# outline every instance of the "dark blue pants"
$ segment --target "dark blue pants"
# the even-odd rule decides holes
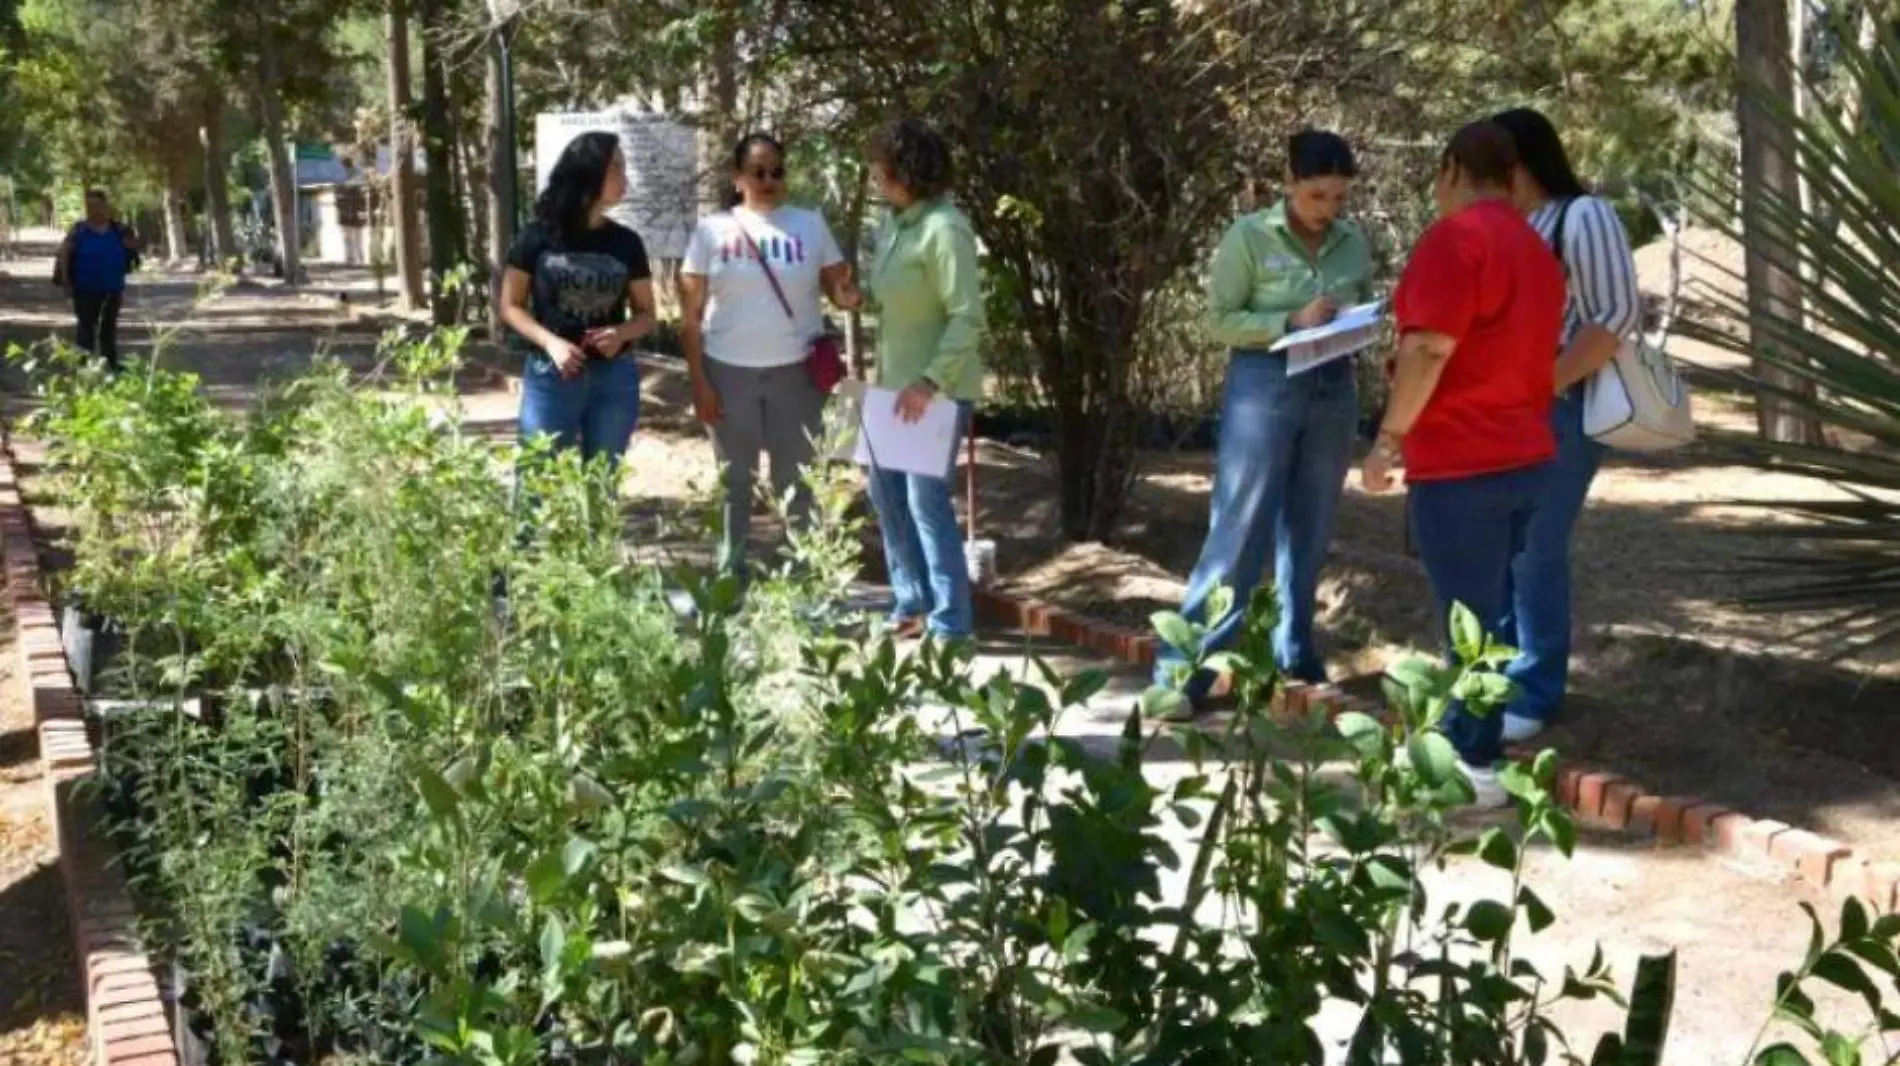
[[[867,472],[867,484],[882,536],[887,569],[894,598],[893,620],[925,619],[930,633],[942,641],[972,637],[975,623],[970,575],[949,479],[874,468]],[[960,401],[957,438],[953,441],[953,455],[971,429],[974,406]]]
[[[1558,450],[1544,498],[1531,522],[1524,547],[1513,563],[1511,597],[1497,631],[1521,653],[1507,671],[1520,690],[1508,710],[1512,715],[1546,722],[1564,703],[1569,671],[1572,630],[1571,555],[1572,536],[1606,449],[1585,435],[1582,424],[1583,390],[1577,387],[1553,405],[1551,417]]]
[[[1440,627],[1448,621],[1453,604],[1462,604],[1488,626],[1505,616],[1510,599],[1512,562],[1523,550],[1536,513],[1550,485],[1553,463],[1511,471],[1455,480],[1415,482],[1410,487],[1409,509],[1415,545],[1433,590]],[[1444,731],[1468,766],[1486,768],[1503,758],[1501,707],[1479,716],[1456,704],[1444,722]]]
[[[562,378],[552,359],[537,352],[526,357],[517,430],[522,441],[538,435],[552,436],[558,449],[579,448],[585,461],[606,455],[616,475],[637,423],[640,404],[640,377],[637,363],[631,354],[608,360],[588,360],[582,373],[570,379]]]
[[[1245,606],[1272,562],[1279,604],[1279,622],[1273,638],[1279,668],[1295,679],[1316,683],[1326,681],[1324,659],[1314,635],[1315,601],[1322,565],[1326,557],[1345,480],[1352,462],[1358,422],[1357,392],[1351,359],[1341,359],[1290,377],[1284,355],[1237,349],[1231,356],[1225,383],[1209,531],[1189,584],[1183,615],[1210,627],[1204,652],[1220,651],[1237,636]],[[1232,589],[1236,608],[1223,618],[1204,618],[1210,596],[1221,586]],[[1181,654],[1165,648],[1155,673],[1157,684],[1167,684]],[[1213,679],[1203,674],[1189,685],[1189,696],[1199,699]]]

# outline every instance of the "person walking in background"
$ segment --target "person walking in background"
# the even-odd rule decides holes
[[[785,205],[786,170],[783,146],[768,134],[754,133],[737,142],[732,158],[734,191],[727,212],[701,219],[688,243],[681,270],[682,344],[690,370],[696,416],[710,428],[725,484],[724,533],[719,560],[722,571],[744,577],[758,463],[762,449],[768,457],[775,502],[791,498],[790,518],[799,523],[809,522],[813,499],[802,474],[813,460],[827,399],[807,365],[812,341],[823,333],[821,291],[843,310],[856,309],[862,300],[836,240],[820,212]]]
[[[1325,663],[1313,632],[1318,583],[1344,483],[1352,462],[1359,415],[1353,360],[1341,357],[1300,374],[1289,374],[1286,355],[1267,350],[1288,333],[1324,325],[1346,304],[1370,298],[1371,255],[1360,227],[1342,216],[1357,168],[1349,145],[1335,133],[1306,130],[1289,138],[1284,196],[1273,207],[1238,219],[1225,234],[1214,256],[1208,289],[1209,321],[1213,336],[1231,349],[1224,390],[1209,531],[1187,592],[1183,615],[1209,627],[1203,653],[1213,653],[1234,640],[1249,598],[1272,558],[1281,612],[1273,641],[1280,668],[1293,678],[1313,683],[1326,681]],[[1183,668],[1183,649],[1167,649],[1156,666],[1156,684],[1172,685]],[[1186,682],[1190,705],[1203,709],[1216,679],[1203,672]],[[1212,595],[1222,587],[1233,590],[1235,606],[1221,618],[1205,618]]]
[[[1496,123],[1480,122],[1455,133],[1443,155],[1434,191],[1440,218],[1422,237],[1406,264],[1392,302],[1399,338],[1389,399],[1377,442],[1363,464],[1363,485],[1375,494],[1392,488],[1392,468],[1403,458],[1413,539],[1433,590],[1441,626],[1456,603],[1466,606],[1486,627],[1503,616],[1509,601],[1512,560],[1523,550],[1537,509],[1550,484],[1556,445],[1549,422],[1554,390],[1554,350],[1563,324],[1565,295],[1562,271],[1543,240],[1512,204],[1509,191],[1517,159],[1510,134]],[[1475,714],[1456,704],[1443,723],[1481,807],[1508,802],[1494,767],[1503,756],[1502,713]]]
[[[128,275],[136,269],[143,242],[135,232],[119,223],[105,191],[94,189],[85,194],[85,218],[70,229],[56,255],[55,280],[72,298],[76,321],[76,347],[101,356],[112,371],[121,370],[117,332]]]
[[[1585,189],[1574,173],[1558,133],[1546,117],[1533,109],[1514,109],[1492,119],[1510,134],[1518,157],[1511,184],[1512,201],[1557,253],[1567,278],[1568,302],[1561,344],[1556,353],[1552,424],[1557,450],[1548,493],[1532,521],[1524,548],[1512,566],[1512,596],[1498,632],[1521,652],[1507,671],[1519,690],[1504,718],[1504,738],[1513,743],[1535,737],[1562,706],[1567,690],[1573,625],[1571,555],[1572,534],[1602,460],[1604,447],[1583,433],[1584,382],[1613,359],[1621,343],[1641,327],[1641,297],[1629,238],[1613,206]]]
[[[986,324],[976,239],[970,221],[951,202],[952,160],[947,140],[921,121],[905,118],[875,135],[868,151],[871,176],[893,213],[879,239],[869,285],[880,315],[877,368],[880,385],[898,392],[897,413],[904,421],[918,422],[936,399],[954,400],[959,406],[959,435],[969,432],[973,406],[984,394],[984,370],[979,348]],[[899,636],[914,636],[924,631],[942,640],[967,638],[975,631],[970,580],[948,479],[872,468],[868,477],[871,500],[877,513],[894,600],[892,623]]]
[[[559,449],[579,448],[585,460],[604,457],[616,476],[637,422],[640,398],[639,372],[629,346],[650,331],[655,321],[651,272],[643,243],[633,231],[607,218],[605,213],[625,195],[625,164],[616,135],[593,131],[576,137],[562,153],[537,201],[533,217],[510,250],[502,286],[502,315],[511,347],[525,358],[519,426],[522,441],[548,435]]]

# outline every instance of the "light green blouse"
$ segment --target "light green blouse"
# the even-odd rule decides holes
[[[1370,300],[1372,266],[1369,246],[1359,226],[1345,219],[1333,222],[1317,255],[1289,226],[1283,200],[1271,208],[1238,218],[1225,234],[1214,257],[1208,289],[1209,326],[1216,341],[1231,348],[1267,348],[1287,333],[1288,317],[1325,293],[1343,305]]]
[[[945,197],[913,204],[886,222],[868,283],[879,312],[878,372],[881,385],[898,390],[927,377],[946,397],[974,402],[983,398],[984,374],[980,348],[985,328],[985,312],[975,234],[969,220]]]

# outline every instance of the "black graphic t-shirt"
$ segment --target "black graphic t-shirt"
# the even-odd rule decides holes
[[[578,343],[589,331],[614,325],[627,319],[629,284],[652,277],[643,242],[634,231],[611,220],[568,241],[560,243],[551,229],[538,221],[526,224],[509,253],[507,264],[531,276],[530,310],[537,323],[564,339]],[[509,329],[510,344],[518,351],[535,352],[540,349],[526,338]]]

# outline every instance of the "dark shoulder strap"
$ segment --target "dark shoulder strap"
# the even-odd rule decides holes
[[[770,285],[787,317],[795,321],[797,317],[763,251],[738,216],[733,214],[733,218],[748,246],[760,264]]]

